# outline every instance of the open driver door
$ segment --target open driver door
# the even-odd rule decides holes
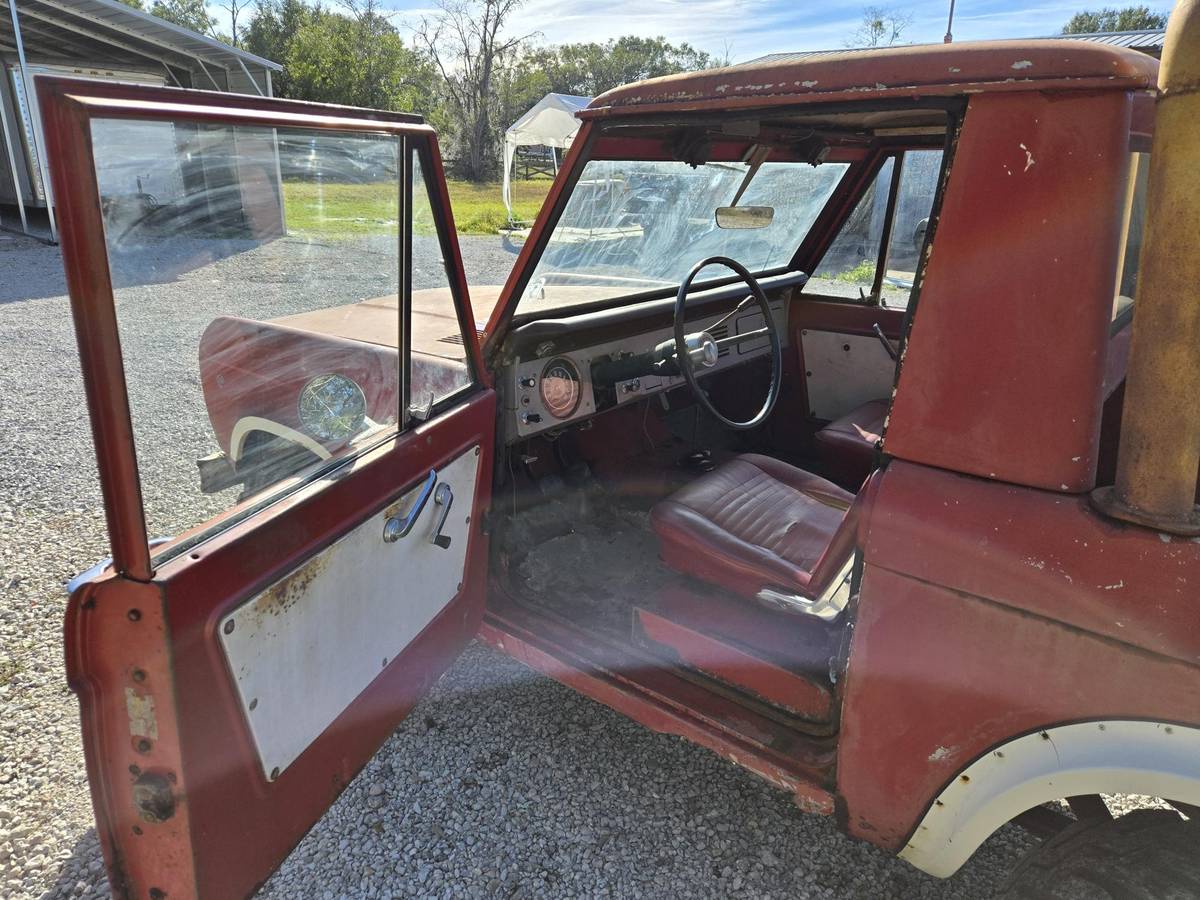
[[[496,400],[483,371],[434,132],[417,117],[215,93],[45,78],[39,85],[67,275],[113,559],[72,582],[65,632],[68,677],[80,700],[86,757],[98,830],[114,894],[136,898],[243,897],[260,886],[476,633],[484,605],[487,546],[479,526],[490,490]]]

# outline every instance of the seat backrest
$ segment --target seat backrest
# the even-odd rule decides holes
[[[810,600],[816,600],[838,588],[852,566],[855,549],[861,545],[865,535],[860,533],[860,524],[865,522],[864,510],[870,505],[882,471],[876,470],[868,476],[862,487],[847,510],[839,526],[812,571],[806,594]]]

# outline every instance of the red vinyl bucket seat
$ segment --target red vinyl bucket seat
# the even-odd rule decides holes
[[[831,608],[826,601],[819,611],[813,607],[847,585],[855,542],[855,496],[827,480],[769,457],[746,453],[690,483],[653,507],[650,518],[659,540],[662,560],[671,568],[776,608],[832,619],[845,601]]]

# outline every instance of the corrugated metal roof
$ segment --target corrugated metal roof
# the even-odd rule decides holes
[[[194,87],[255,93],[265,89],[268,71],[281,71],[281,65],[130,7],[115,0],[0,0],[0,54],[14,60],[15,41],[8,4],[15,1],[25,50],[29,62],[68,64],[99,67],[169,68],[189,73]]]
[[[1054,38],[1083,40],[1139,50],[1156,49],[1160,51],[1164,44],[1166,29],[1149,29],[1134,31],[1093,33],[1083,34],[1055,35]]]
[[[1010,39],[1016,41],[1056,39],[1080,40],[1133,49],[1145,52],[1161,52],[1165,38],[1165,29],[1150,29],[1134,31],[1049,35],[1037,38]],[[822,50],[773,53],[749,60],[744,64],[763,63],[785,63],[835,54],[876,52],[889,48],[878,47],[874,48],[854,48],[839,50]]]
[[[811,59],[817,57],[848,53],[865,53],[885,49],[881,48],[852,48],[837,50],[827,50],[782,52],[769,54],[748,60],[739,65],[749,65],[761,63],[788,63]]]

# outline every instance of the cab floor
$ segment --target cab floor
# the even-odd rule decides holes
[[[656,595],[671,584],[685,584],[690,580],[668,569],[658,558],[657,543],[649,522],[649,505],[641,493],[623,498],[605,489],[598,481],[586,487],[570,490],[525,509],[513,518],[504,536],[510,574],[518,587],[517,594],[530,604],[584,626],[598,628],[620,638],[630,638],[634,608],[652,601]]]

